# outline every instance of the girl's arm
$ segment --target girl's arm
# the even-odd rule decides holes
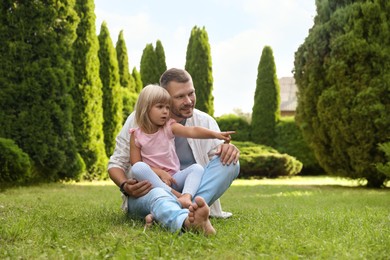
[[[135,145],[135,138],[134,134],[131,134],[130,141],[130,159],[131,165],[133,165],[138,162],[141,161],[142,161],[141,152],[140,148]]]
[[[230,135],[235,133],[235,131],[231,131],[219,132],[215,131],[202,127],[192,127],[184,126],[178,123],[173,123],[171,126],[173,134],[179,136],[188,138],[205,139],[214,139],[214,138],[222,140],[229,142],[231,139]]]

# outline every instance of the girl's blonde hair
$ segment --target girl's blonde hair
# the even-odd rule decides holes
[[[146,132],[150,132],[154,129],[154,125],[151,121],[149,117],[149,112],[154,105],[158,103],[170,104],[171,98],[167,90],[157,85],[151,84],[143,88],[139,95],[138,99],[135,106],[135,119],[137,124],[141,129]]]

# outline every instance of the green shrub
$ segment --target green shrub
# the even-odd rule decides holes
[[[0,138],[0,182],[16,182],[28,179],[31,174],[31,165],[29,156],[21,149],[16,145],[14,141],[10,139]]]
[[[384,152],[385,155],[388,161],[385,163],[377,163],[376,166],[377,170],[387,176],[387,180],[390,180],[390,142],[386,142],[378,145],[380,151]]]
[[[303,164],[303,168],[301,174],[306,175],[315,175],[324,174],[324,170],[319,165],[312,150],[304,139],[302,134],[299,128],[295,123],[295,119],[292,117],[285,117],[280,120],[276,126],[276,133],[275,148],[281,153],[286,153],[298,159]]]
[[[293,157],[287,154],[281,154],[276,150],[272,148],[265,146],[256,144],[249,142],[233,142],[240,150],[240,178],[257,177],[262,177],[275,178],[281,176],[290,176],[298,174],[302,168],[302,163]]]
[[[234,114],[226,114],[228,115],[223,115],[215,119],[220,127],[221,131],[224,131],[233,130],[237,132],[233,135],[232,134],[232,139],[236,141],[246,141],[250,140],[250,125],[244,118]]]

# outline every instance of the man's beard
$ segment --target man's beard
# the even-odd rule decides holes
[[[179,111],[182,109],[171,109],[171,113],[177,117],[185,119],[189,118],[193,116],[193,111],[194,107],[192,105],[190,106],[185,106],[184,109],[191,109],[191,113],[187,115],[185,115]]]

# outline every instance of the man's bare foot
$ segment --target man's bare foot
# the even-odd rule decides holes
[[[196,231],[201,232],[205,235],[207,236],[216,234],[216,231],[212,225],[209,219],[210,211],[210,209],[206,202],[205,202],[203,198],[198,196],[199,197],[195,197],[195,202],[190,205],[189,209],[189,213],[184,223],[184,227],[189,230],[192,231]]]
[[[152,226],[154,219],[152,215],[153,214],[148,214],[145,218],[145,228],[147,228],[151,226]]]
[[[191,206],[192,202],[192,196],[190,194],[186,193],[187,194],[182,194],[178,199],[179,203],[181,204],[182,208],[189,208]]]

